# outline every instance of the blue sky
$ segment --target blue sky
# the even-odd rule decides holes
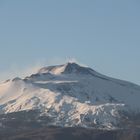
[[[140,68],[140,1],[138,0],[58,0],[0,0],[0,80],[9,78],[25,73],[32,68],[37,68],[41,65],[47,65],[56,63],[63,63],[70,59],[74,59],[81,63],[85,64],[102,73],[111,76],[140,84],[140,74],[139,76]]]

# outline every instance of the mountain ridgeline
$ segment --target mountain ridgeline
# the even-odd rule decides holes
[[[140,95],[140,86],[137,85],[130,82],[125,81],[112,78],[99,73],[92,69],[75,63],[65,63],[67,64],[45,67],[41,68],[37,73],[33,74],[22,79],[20,78],[16,78],[12,79],[0,84],[0,129],[6,129],[11,128],[14,123],[18,125],[17,121],[20,122],[19,130],[24,129],[20,126],[27,124],[25,128],[31,129],[54,126],[52,127],[70,128],[79,128],[86,129],[88,128],[97,130],[101,129],[105,130],[128,129],[139,129],[140,125],[140,101],[139,103]]]

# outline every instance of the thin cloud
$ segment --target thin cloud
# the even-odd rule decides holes
[[[85,65],[80,63],[76,58],[57,58],[57,57],[49,60],[45,60],[45,59],[40,61],[35,64],[24,67],[16,66],[18,65],[13,65],[10,67],[9,68],[7,71],[0,71],[0,81],[2,82],[8,79],[12,79],[16,77],[18,77],[23,78],[32,74],[37,73],[38,70],[43,67],[51,65],[55,65],[64,64],[68,62],[72,62],[77,63],[83,66],[85,66]]]

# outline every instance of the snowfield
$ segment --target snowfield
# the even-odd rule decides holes
[[[63,65],[53,66],[41,68],[37,73],[27,77],[23,79],[17,78],[7,81],[4,83],[0,84],[0,114],[23,111],[24,110],[37,110],[37,109],[41,111],[40,115],[44,115],[49,117],[55,120],[48,125],[64,126],[67,127],[72,126],[76,126],[92,128],[94,127],[112,129],[117,128],[121,118],[121,114],[120,113],[124,111],[131,114],[133,112],[140,113],[140,86],[136,85],[132,83],[111,78],[101,74],[95,71],[90,68],[81,66],[75,63],[68,63]]]

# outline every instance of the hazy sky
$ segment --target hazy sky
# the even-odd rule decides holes
[[[6,79],[9,77],[22,74],[37,68],[41,65],[58,63],[62,63],[69,59],[75,59],[81,63],[85,64],[102,73],[111,76],[131,81],[140,84],[140,0],[0,0],[0,80]]]

